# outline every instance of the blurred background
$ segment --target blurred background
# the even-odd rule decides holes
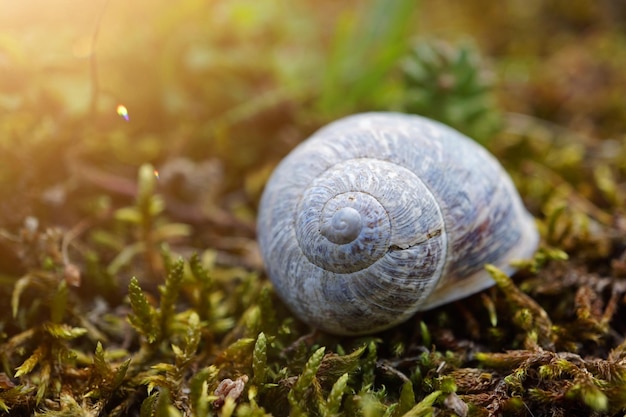
[[[489,414],[506,402],[519,414],[546,409],[545,415],[579,414],[583,402],[598,413],[624,409],[624,309],[626,255],[626,3],[622,0],[179,0],[0,0],[0,305],[12,307],[0,319],[0,410],[27,415],[65,403],[104,406],[120,415],[154,406],[153,385],[176,395],[185,404],[189,392],[181,375],[193,375],[196,387],[211,393],[223,376],[249,375],[256,362],[261,330],[267,336],[269,375],[259,403],[277,416],[286,414],[287,392],[315,346],[328,345],[328,358],[361,346],[349,365],[363,374],[360,391],[350,378],[352,412],[370,408],[393,416],[404,413],[386,406],[398,400],[407,411],[415,404],[408,374],[419,396],[434,389],[460,393]],[[435,311],[366,344],[316,338],[278,302],[264,273],[256,242],[255,221],[258,201],[272,169],[289,151],[324,124],[348,114],[374,110],[399,111],[427,116],[452,126],[488,148],[511,175],[541,233],[542,247],[515,282],[537,301],[509,301],[510,291],[492,291]],[[329,359],[325,390],[348,368]],[[198,356],[182,366],[179,346],[188,346],[192,356],[202,338]],[[541,358],[530,365],[520,374],[519,361],[539,353]],[[502,353],[523,348],[530,353],[505,359]],[[498,352],[478,365],[476,351]],[[92,381],[106,381],[105,391],[94,391]],[[214,362],[210,375],[195,371]],[[376,369],[378,392],[370,392]],[[510,401],[493,399],[507,390]],[[552,350],[575,356],[543,355]]]
[[[506,144],[520,141],[507,134],[536,126],[592,139],[623,140],[626,123],[626,33],[626,4],[613,0],[436,1],[380,0],[347,1],[225,0],[139,1],[0,0],[0,224],[10,228],[22,224],[28,214],[44,222],[70,224],[85,216],[93,216],[135,197],[137,168],[144,163],[152,164],[169,210],[188,223],[214,220],[221,225],[227,215],[247,224],[242,233],[251,237],[257,200],[270,171],[286,153],[321,125],[346,114],[368,110],[395,110],[423,114],[452,125],[489,147],[513,169],[521,157],[506,158]],[[526,159],[548,152],[543,148],[526,150]],[[530,195],[526,201],[536,213],[540,207]]]

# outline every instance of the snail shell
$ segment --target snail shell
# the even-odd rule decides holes
[[[393,113],[366,113],[343,118],[323,128],[293,150],[277,167],[265,188],[259,208],[258,227],[259,244],[268,274],[281,298],[299,318],[314,327],[331,333],[353,335],[371,333],[391,327],[407,319],[417,311],[429,309],[485,289],[495,283],[483,268],[488,262],[512,274],[510,260],[531,256],[539,241],[533,218],[525,209],[508,175],[493,156],[475,142],[449,127],[422,117]]]

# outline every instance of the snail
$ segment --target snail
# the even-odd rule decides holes
[[[534,220],[526,210],[509,176],[494,157],[472,140],[446,125],[419,116],[396,113],[365,113],[345,117],[324,127],[294,149],[277,167],[267,183],[260,201],[257,228],[259,245],[268,275],[279,296],[298,318],[315,328],[338,335],[362,335],[387,329],[409,319],[414,313],[469,296],[494,284],[483,265],[493,264],[510,274],[516,271],[510,265],[511,260],[529,257],[535,251],[539,239]]]

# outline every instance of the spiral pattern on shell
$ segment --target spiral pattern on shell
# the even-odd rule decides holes
[[[363,334],[385,329],[405,320],[418,311],[469,295],[494,284],[482,267],[490,262],[511,273],[510,260],[530,256],[537,246],[538,236],[532,219],[523,206],[508,176],[494,158],[479,145],[450,128],[421,117],[390,113],[369,113],[348,117],[328,125],[299,146],[279,164],[266,186],[259,209],[258,227],[259,243],[268,274],[279,295],[298,317],[317,328],[336,334]]]

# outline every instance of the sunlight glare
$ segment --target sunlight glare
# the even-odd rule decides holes
[[[123,118],[128,122],[130,118],[129,117],[128,111],[126,107],[125,106],[120,104],[120,105],[117,106],[117,114]]]

